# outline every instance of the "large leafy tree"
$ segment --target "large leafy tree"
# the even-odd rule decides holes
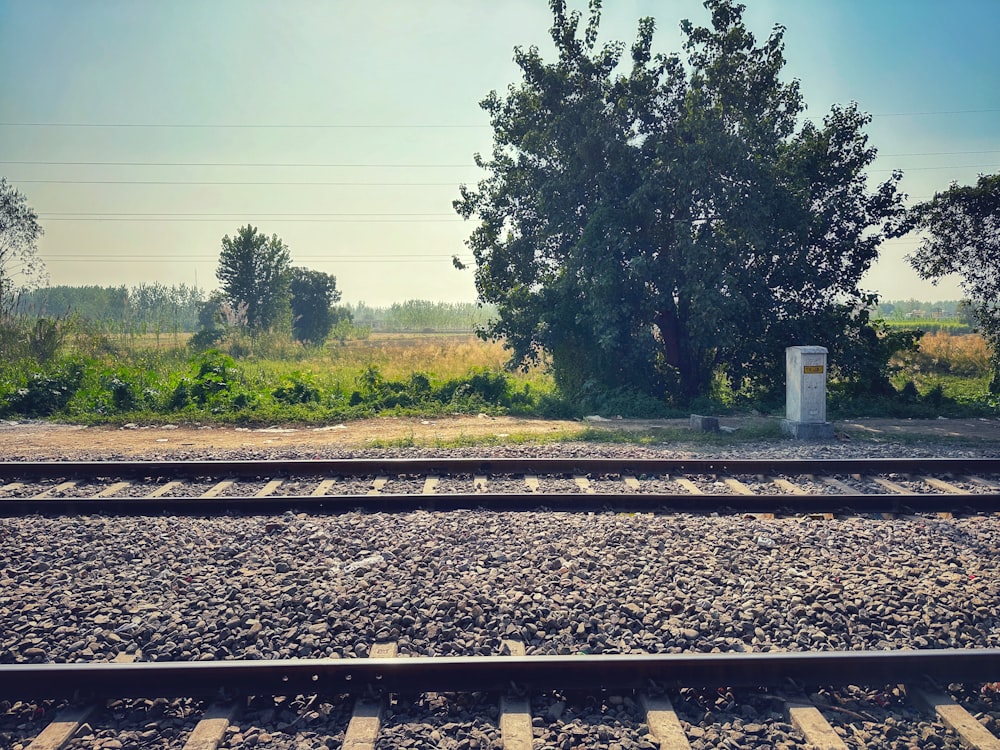
[[[925,233],[921,244],[907,259],[921,277],[935,281],[950,274],[959,274],[962,288],[971,301],[978,327],[990,346],[993,372],[990,389],[995,394],[1000,393],[1000,175],[980,176],[975,186],[961,186],[953,183],[947,191],[937,193],[932,200],[916,205],[910,212],[904,230],[919,230]]]
[[[297,340],[317,344],[324,342],[338,319],[338,315],[332,306],[341,299],[341,292],[336,289],[336,276],[306,268],[292,267],[290,278],[290,285],[293,334]]]
[[[255,334],[287,323],[289,313],[290,255],[288,247],[274,234],[269,238],[249,224],[240,228],[235,237],[224,236],[216,274],[226,301],[235,309],[245,310],[246,326]]]
[[[0,319],[8,316],[15,311],[21,289],[37,286],[45,281],[45,269],[37,249],[37,241],[43,233],[35,211],[27,204],[26,197],[0,176]]]
[[[581,33],[579,13],[568,13],[564,0],[551,0],[556,60],[547,64],[536,47],[514,50],[524,81],[482,101],[495,133],[492,155],[475,159],[488,175],[475,187],[463,186],[455,208],[463,217],[479,219],[468,242],[476,261],[476,282],[480,299],[497,305],[498,315],[481,333],[505,340],[512,351],[511,364],[525,364],[548,352],[559,387],[569,394],[619,387],[684,400],[708,391],[715,371],[723,371],[737,384],[772,390],[783,376],[783,348],[794,344],[835,342],[870,335],[866,320],[854,313],[872,299],[857,288],[891,222],[901,211],[897,174],[869,192],[864,172],[876,156],[863,131],[869,119],[853,106],[834,107],[820,125],[798,119],[804,108],[797,82],[783,82],[783,28],[778,25],[760,46],[742,22],[744,7],[729,0],[708,0],[711,28],[683,22],[686,57],[652,54],[653,19],[641,19],[628,64],[619,42],[597,47],[600,1],[591,0],[589,20]]]

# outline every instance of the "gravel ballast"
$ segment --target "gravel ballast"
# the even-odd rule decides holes
[[[935,516],[819,519],[689,515],[453,512],[446,515],[422,511],[399,514],[370,514],[123,518],[0,518],[0,662],[50,662],[110,660],[123,651],[150,660],[364,657],[377,641],[397,640],[400,655],[500,655],[504,639],[523,640],[528,654],[542,654],[1000,647],[1000,516],[942,519]],[[975,456],[975,450],[937,451],[924,447],[780,444],[726,449],[726,457]],[[450,455],[692,456],[698,454],[600,444],[454,450]],[[703,731],[718,732],[737,723],[749,747],[758,723],[774,727],[779,740],[788,729],[754,706]],[[938,728],[901,720],[894,742],[920,745]],[[577,730],[545,725],[535,738],[558,745]],[[641,748],[641,736],[608,727],[610,741]],[[472,720],[484,748],[495,739],[491,726]],[[218,459],[300,457],[290,454],[216,454]],[[870,727],[841,725],[857,747]],[[410,449],[361,455],[428,455],[428,451]],[[558,698],[554,696],[538,710],[544,718]],[[418,720],[400,714],[400,726]],[[977,705],[985,719],[992,707]]]

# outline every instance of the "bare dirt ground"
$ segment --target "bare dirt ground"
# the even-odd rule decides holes
[[[325,448],[348,450],[390,445],[447,446],[466,441],[542,441],[555,438],[569,439],[586,428],[647,433],[655,437],[659,430],[669,430],[670,442],[678,442],[677,433],[687,426],[687,419],[649,420],[618,419],[583,422],[478,415],[427,419],[386,417],[326,426],[246,428],[217,426],[173,425],[112,427],[89,427],[41,422],[0,422],[0,460],[58,457],[68,459],[96,459],[128,456],[209,453],[213,450],[258,452],[276,449],[309,451]],[[1000,419],[891,420],[874,418],[836,421],[837,440],[846,441],[974,443],[982,447],[996,446],[1000,455]],[[722,418],[722,426],[738,428],[778,421],[763,417]]]
[[[379,445],[411,443],[430,446],[467,439],[504,438],[528,439],[581,430],[581,422],[532,420],[509,417],[458,416],[439,419],[399,418],[378,418],[320,427],[290,427],[282,426],[246,428],[222,426],[172,425],[113,427],[102,426],[94,427],[36,422],[12,423],[0,422],[0,457],[42,455],[58,455],[68,458],[100,458],[104,456],[202,452],[214,449],[229,451],[239,450],[258,451],[279,448],[299,448],[306,452],[311,448],[357,449]]]

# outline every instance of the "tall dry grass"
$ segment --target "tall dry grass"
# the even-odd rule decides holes
[[[918,373],[927,373],[948,374],[969,377],[980,377],[989,373],[989,350],[983,337],[977,334],[953,334],[943,331],[937,331],[923,335],[919,344],[919,351],[908,356],[904,362],[904,367]]]
[[[308,373],[320,388],[350,391],[355,388],[368,368],[376,368],[384,380],[408,382],[415,373],[425,374],[434,384],[465,378],[472,371],[502,372],[509,356],[500,343],[482,341],[473,335],[461,334],[373,334],[366,339],[350,340],[343,344],[331,343],[319,349],[303,349],[297,358],[259,357],[241,361],[240,365],[251,380],[258,383],[275,382],[292,373]],[[529,383],[534,392],[550,392],[555,388],[552,379],[544,367],[535,367],[526,373],[518,371],[507,374],[516,388]]]
[[[433,378],[447,379],[461,377],[473,369],[501,370],[509,357],[500,343],[483,341],[473,335],[426,335],[374,334],[365,340],[349,341],[341,346],[333,345],[326,348],[331,363],[338,369],[359,371],[372,366],[377,367],[387,379],[405,379],[415,372],[422,372]]]

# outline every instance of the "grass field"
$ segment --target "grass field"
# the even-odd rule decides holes
[[[55,417],[83,422],[123,422],[318,423],[377,415],[506,414],[569,417],[592,413],[633,416],[683,416],[665,404],[620,402],[598,406],[575,406],[560,398],[548,369],[541,365],[524,371],[506,372],[507,353],[499,342],[485,342],[470,334],[418,334],[376,333],[343,342],[332,341],[321,347],[304,347],[284,337],[250,338],[236,334],[220,341],[218,351],[194,353],[183,334],[113,336],[78,331],[65,339],[58,354],[43,362],[0,362],[0,416]],[[928,413],[996,413],[989,392],[989,353],[982,337],[937,331],[924,335],[919,350],[896,359],[893,384],[902,396],[899,400],[838,401],[835,382],[831,384],[831,410],[854,416],[924,416]],[[706,405],[716,413],[725,413],[726,405]]]

